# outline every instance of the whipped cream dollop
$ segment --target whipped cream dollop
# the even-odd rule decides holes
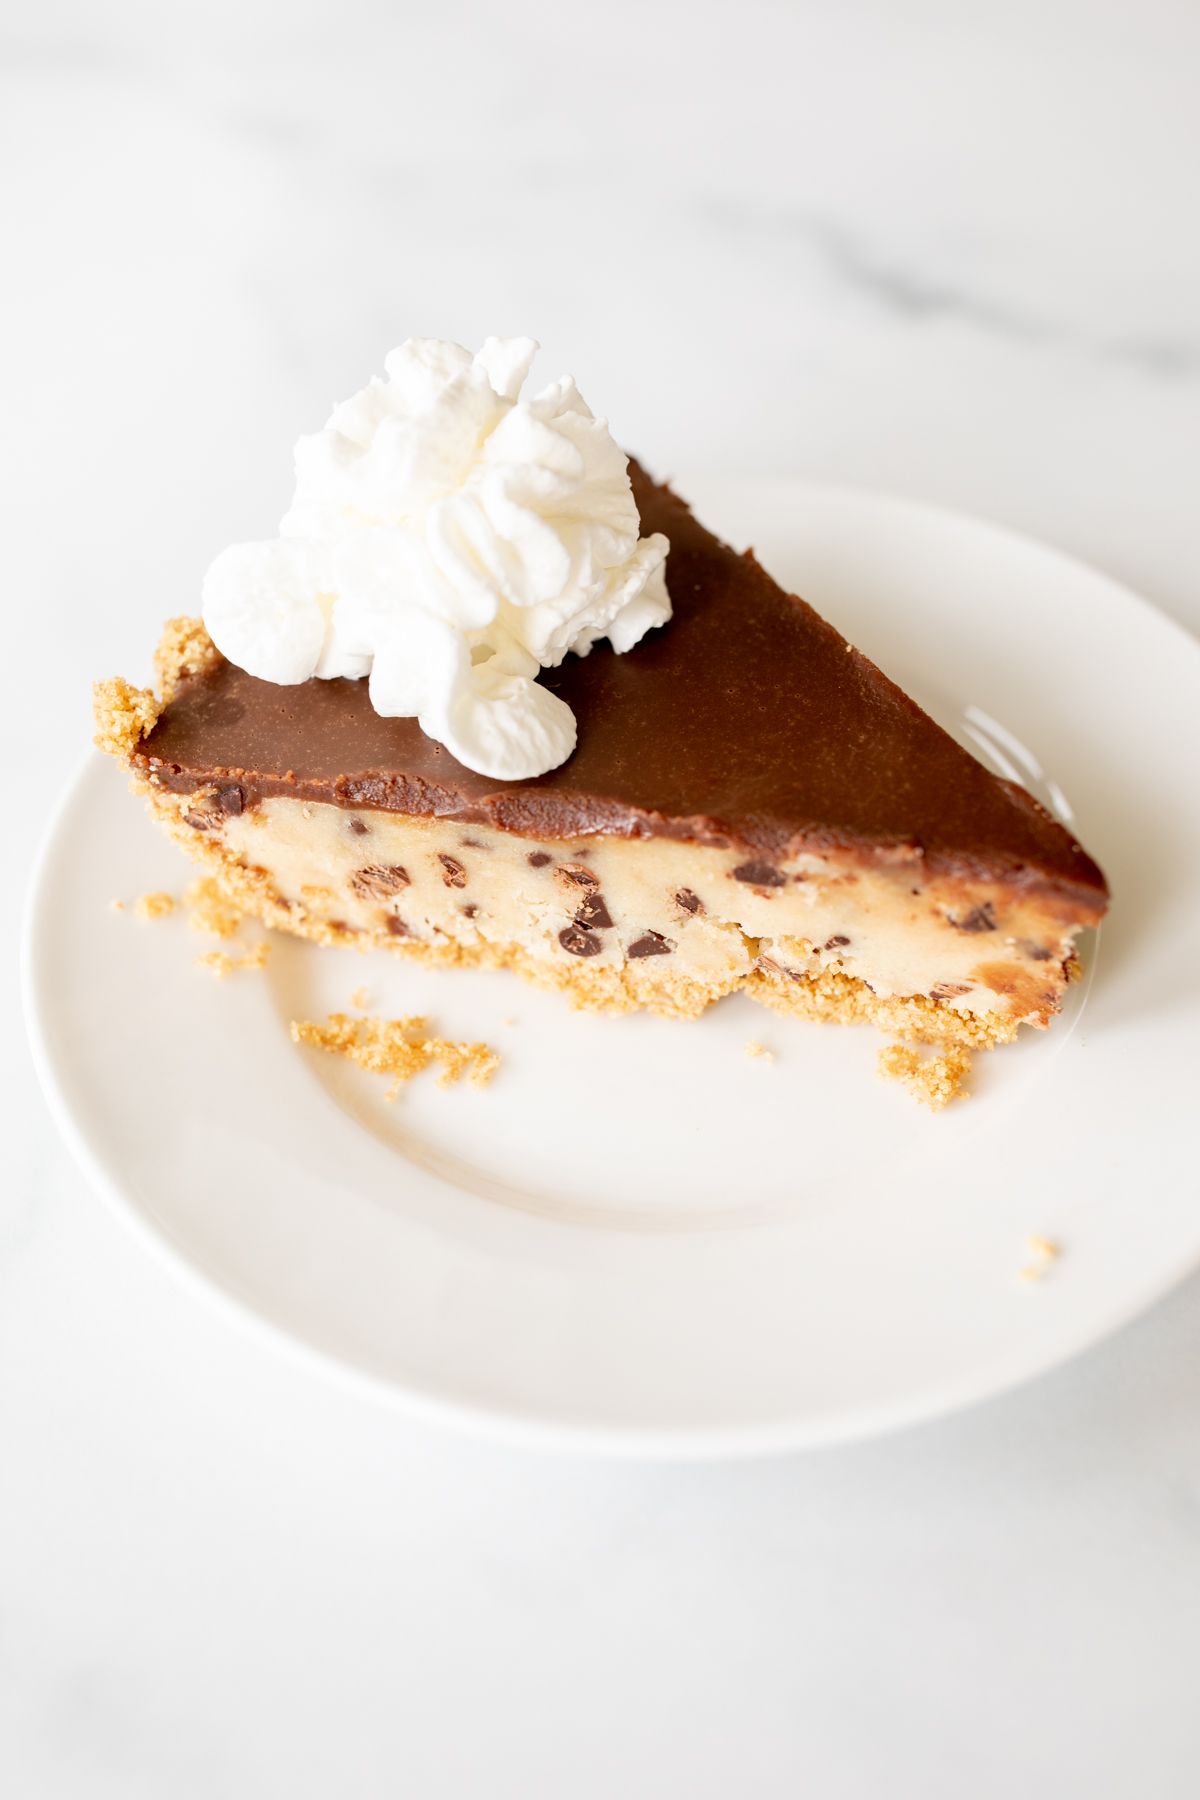
[[[386,374],[335,408],[323,430],[297,442],[295,496],[274,540],[229,547],[211,565],[203,585],[204,623],[222,655],[257,677],[285,685],[320,677],[368,678],[371,703],[384,716],[413,716],[467,768],[501,780],[530,778],[561,764],[576,746],[576,724],[569,706],[537,682],[539,672],[607,637],[616,652],[626,652],[671,614],[664,567],[669,545],[660,533],[643,539],[624,454],[566,376],[524,400],[519,395],[538,345],[531,339],[488,339],[475,355],[455,343],[411,338],[386,358]]]

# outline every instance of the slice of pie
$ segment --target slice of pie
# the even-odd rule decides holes
[[[268,924],[325,944],[349,943],[446,964],[502,966],[564,991],[580,1006],[692,1017],[735,990],[790,1015],[872,1023],[918,1041],[990,1046],[1052,1019],[1075,969],[1074,938],[1106,911],[1106,884],[1094,861],[1028,793],[989,772],[806,604],[782,590],[749,553],[737,554],[700,525],[679,497],[630,466],[642,532],[666,534],[672,619],[625,656],[603,644],[544,673],[543,683],[573,709],[579,744],[563,765],[531,780],[504,782],[470,772],[411,719],[379,716],[361,679],[314,679],[288,688],[257,679],[222,658],[198,621],[173,621],[158,652],[159,697],[117,681],[98,688],[99,742],[131,770],[152,811],[234,900]]]

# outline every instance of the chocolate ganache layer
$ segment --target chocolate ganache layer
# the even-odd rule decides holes
[[[910,854],[931,871],[996,877],[1056,889],[1087,903],[1105,896],[1104,878],[1090,857],[1024,790],[992,775],[808,605],[780,588],[749,553],[737,554],[700,525],[681,498],[630,465],[644,533],[663,532],[670,538],[667,578],[674,618],[623,656],[601,645],[540,677],[574,711],[578,725],[578,748],[562,766],[531,780],[505,784],[469,771],[410,719],[380,717],[371,706],[366,681],[317,680],[290,688],[258,680],[228,662],[184,678],[133,759],[134,768],[174,792],[213,787],[230,812],[278,795],[363,809],[455,818],[541,838],[568,839],[597,834],[674,837],[778,857],[801,849],[847,851],[865,858]]]

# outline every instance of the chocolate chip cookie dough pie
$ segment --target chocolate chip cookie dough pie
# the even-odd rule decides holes
[[[566,379],[522,401],[532,343],[491,339],[475,357],[451,344],[412,340],[387,359],[387,371],[297,446],[297,495],[275,541],[226,550],[205,579],[204,620],[173,620],[159,648],[157,695],[116,680],[97,687],[98,741],[131,771],[152,812],[239,904],[269,924],[324,944],[351,943],[443,964],[506,966],[589,1007],[693,1017],[736,990],[787,1014],[874,1024],[920,1042],[991,1046],[1051,1020],[1073,971],[1076,934],[1102,917],[1108,894],[1096,863],[1024,790],[989,773],[819,615],[699,524],[683,500],[626,459]]]

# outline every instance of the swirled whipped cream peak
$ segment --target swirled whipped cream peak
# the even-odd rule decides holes
[[[664,570],[669,541],[660,533],[643,539],[624,454],[566,376],[524,400],[520,393],[537,347],[533,339],[488,339],[475,355],[453,342],[411,338],[386,357],[386,374],[335,408],[323,430],[296,443],[296,492],[274,540],[227,548],[207,570],[202,611],[210,635],[225,658],[265,681],[294,685],[314,677],[368,678],[371,703],[382,716],[411,716],[468,768],[501,781],[533,777],[561,764],[576,746],[572,710],[536,680],[541,671],[605,638],[622,654],[671,615]]]

